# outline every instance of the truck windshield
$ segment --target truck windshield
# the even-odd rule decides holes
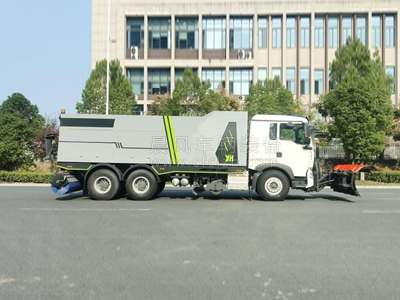
[[[307,133],[306,128],[306,124],[300,123],[281,123],[280,126],[280,140],[292,141],[293,142],[299,144],[305,144],[305,134]]]

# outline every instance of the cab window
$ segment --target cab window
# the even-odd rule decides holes
[[[276,140],[277,138],[277,123],[271,123],[269,129],[269,140]]]
[[[281,123],[280,126],[280,140],[290,141],[294,142],[298,144],[305,144],[305,133],[304,126],[303,124],[285,123]]]

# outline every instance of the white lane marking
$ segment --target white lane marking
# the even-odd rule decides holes
[[[366,214],[400,214],[400,210],[363,210],[363,213]]]
[[[151,209],[114,209],[110,208],[106,209],[98,209],[82,208],[78,209],[68,208],[20,208],[20,210],[27,211],[148,211]]]

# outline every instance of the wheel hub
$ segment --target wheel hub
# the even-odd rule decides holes
[[[134,180],[132,185],[135,192],[138,193],[144,193],[148,191],[150,186],[149,180],[147,178],[143,177],[139,177]]]
[[[110,191],[111,187],[111,183],[110,179],[104,176],[97,178],[97,180],[95,182],[95,190],[99,193],[104,194]]]
[[[280,179],[275,177],[272,177],[268,179],[265,184],[265,190],[271,195],[277,195],[282,191],[283,187],[283,185]]]

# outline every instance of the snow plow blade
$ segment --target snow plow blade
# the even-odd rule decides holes
[[[329,184],[332,189],[337,192],[343,193],[355,196],[361,196],[357,190],[355,183],[357,173],[362,172],[370,172],[366,165],[337,165],[333,171],[329,171]]]
[[[72,175],[65,173],[57,173],[53,178],[51,181],[51,185],[52,191],[56,194],[61,195],[77,191],[82,190],[82,186],[78,179],[76,178]]]
[[[315,192],[316,191],[320,191],[325,187],[330,186],[333,191],[347,194],[355,196],[361,196],[357,190],[355,183],[357,173],[362,172],[368,172],[370,171],[368,167],[364,165],[338,165],[332,170],[325,171],[325,172],[321,178],[319,178]]]

